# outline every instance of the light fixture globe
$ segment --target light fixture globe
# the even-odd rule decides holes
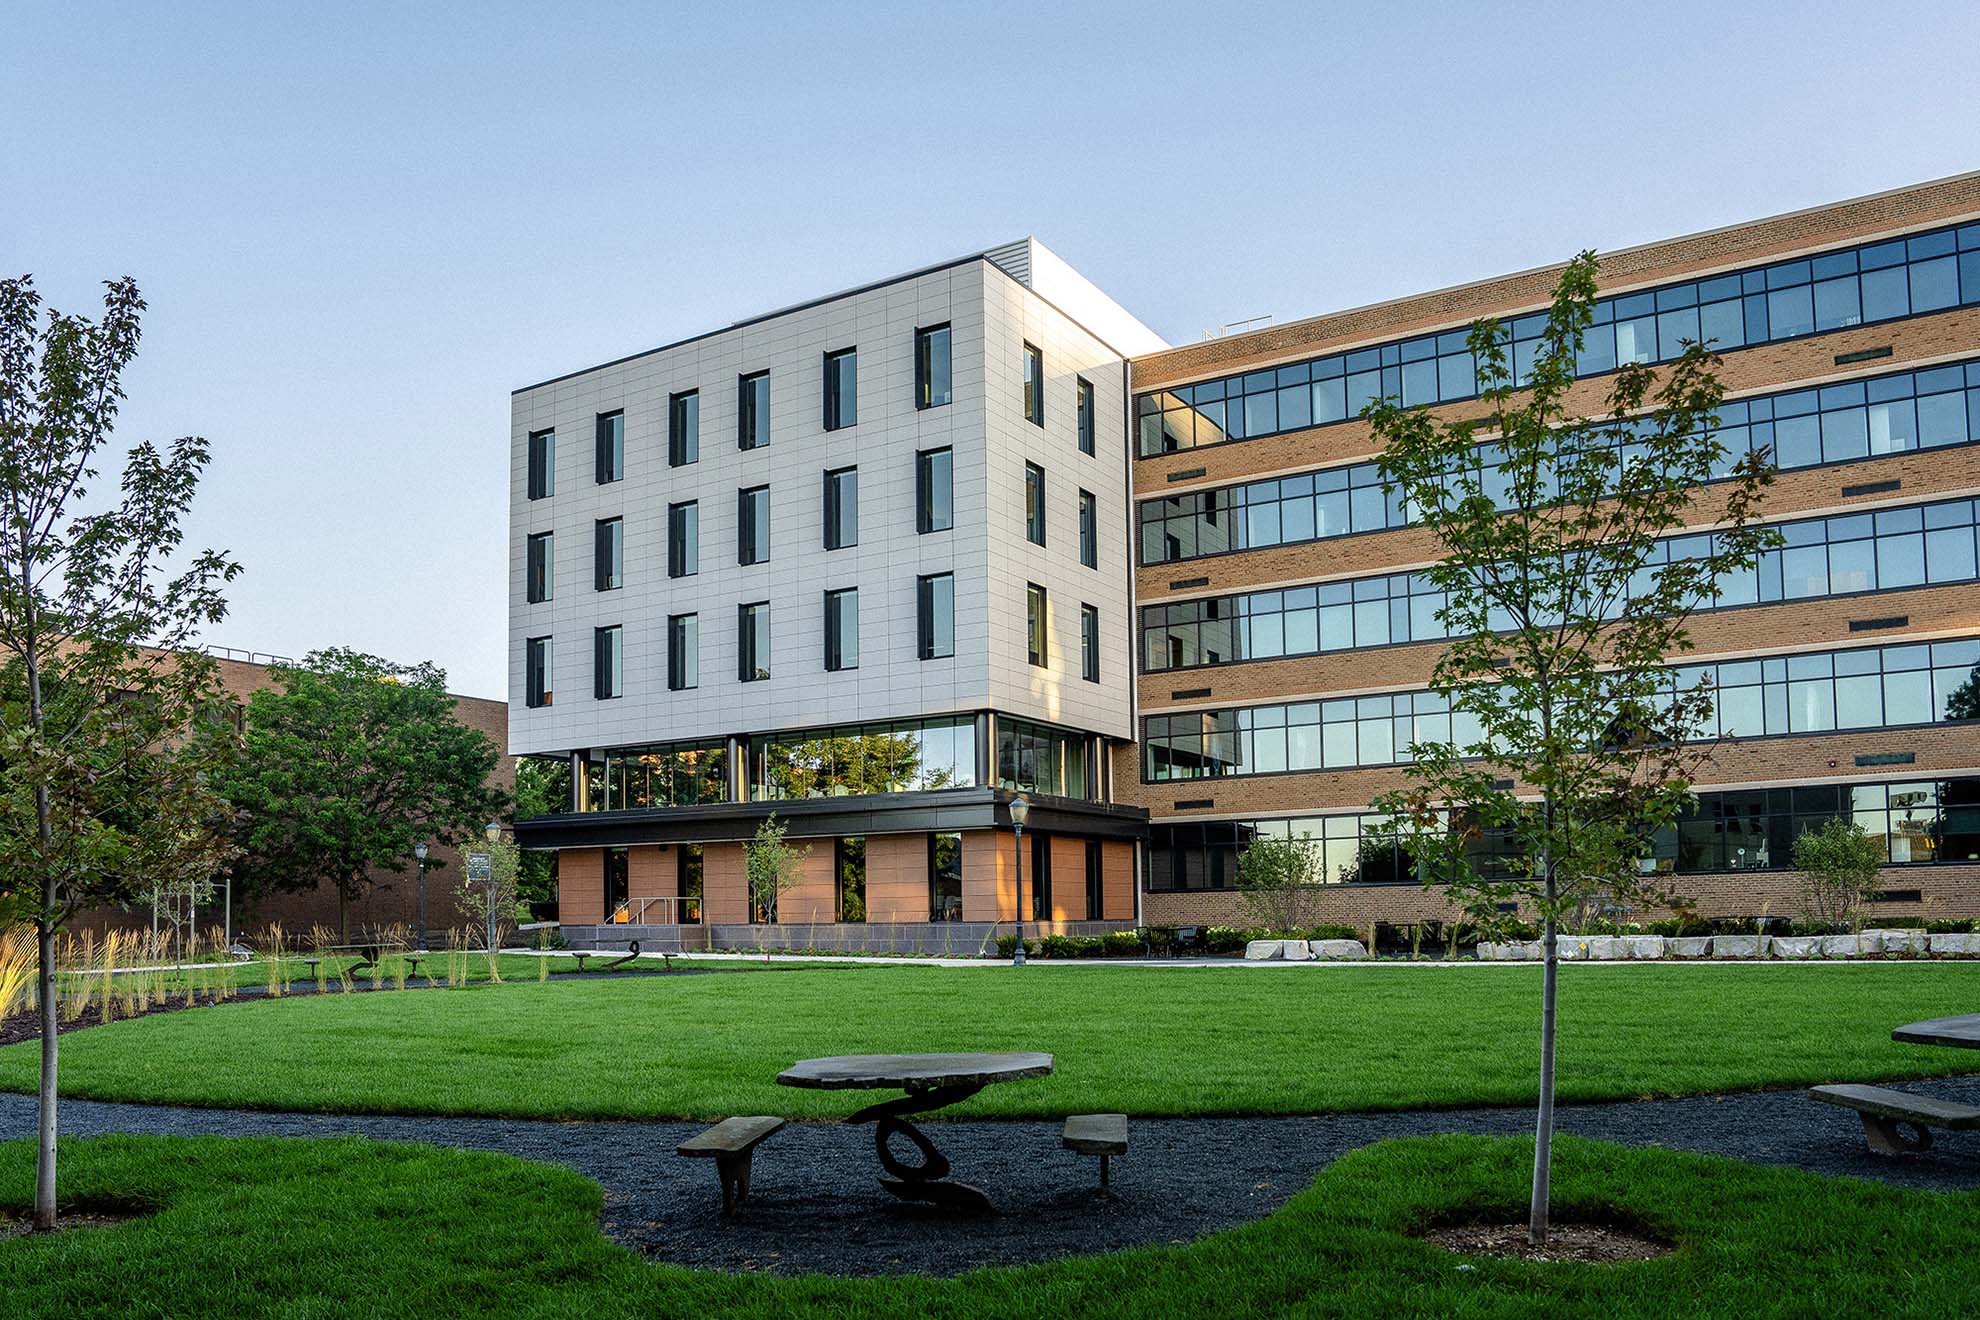
[[[1009,813],[1013,826],[1020,830],[1024,828],[1028,820],[1030,805],[1027,798],[1021,794],[1013,798],[1009,804]]]
[[[424,841],[415,843],[413,850],[418,861],[425,862],[428,858],[430,850],[429,844]]]
[[[501,833],[501,827],[498,821],[489,821],[484,828],[484,834],[488,842],[492,844],[499,841]]]

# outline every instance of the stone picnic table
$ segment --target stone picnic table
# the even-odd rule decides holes
[[[1969,1014],[1928,1020],[1899,1027],[1893,1030],[1892,1037],[1897,1042],[1964,1048],[1980,1049],[1980,1014]]]
[[[980,1188],[948,1179],[951,1163],[905,1116],[935,1110],[967,1099],[991,1084],[1050,1075],[1055,1065],[1052,1054],[1039,1052],[836,1055],[799,1061],[776,1076],[777,1084],[813,1089],[835,1090],[850,1089],[903,1090],[905,1095],[860,1109],[845,1120],[848,1124],[874,1123],[876,1155],[889,1176],[880,1178],[881,1186],[895,1197],[968,1213],[991,1213],[996,1207]],[[906,1137],[923,1155],[920,1165],[907,1165],[893,1154],[889,1142],[896,1134]]]

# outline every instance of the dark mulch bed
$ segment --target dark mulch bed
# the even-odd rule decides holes
[[[1626,1228],[1591,1224],[1555,1224],[1550,1227],[1546,1244],[1537,1246],[1531,1243],[1526,1223],[1456,1225],[1432,1229],[1422,1234],[1425,1241],[1457,1253],[1538,1262],[1613,1263],[1651,1259],[1668,1254],[1675,1248]]]
[[[1061,1150],[1056,1122],[929,1122],[923,1128],[955,1165],[955,1177],[986,1189],[1001,1209],[993,1218],[958,1221],[895,1201],[878,1186],[871,1127],[796,1122],[757,1148],[752,1195],[737,1220],[721,1219],[716,1178],[707,1161],[679,1159],[674,1147],[706,1125],[671,1122],[560,1122],[294,1114],[64,1101],[64,1131],[78,1136],[114,1132],[311,1137],[346,1135],[492,1150],[574,1168],[605,1187],[604,1231],[650,1258],[692,1267],[748,1271],[951,1275],[976,1268],[1186,1241],[1268,1215],[1309,1184],[1320,1169],[1354,1148],[1388,1138],[1448,1132],[1519,1135],[1531,1132],[1531,1109],[1503,1108],[1272,1118],[1133,1120],[1131,1152],[1114,1162],[1115,1201],[1096,1199],[1096,1161]],[[1854,1114],[1813,1103],[1797,1090],[1561,1107],[1560,1129],[1583,1137],[1731,1156],[1755,1162],[1944,1191],[1980,1191],[1980,1134],[1945,1134],[1932,1152],[1896,1158],[1870,1156]],[[34,1098],[0,1093],[0,1141],[31,1134]],[[1920,1082],[1906,1089],[1970,1103],[1980,1102],[1980,1077]]]
[[[143,1211],[77,1209],[69,1212],[58,1212],[54,1232],[59,1233],[79,1229],[116,1226],[142,1216]],[[11,1216],[0,1216],[0,1241],[30,1235],[33,1231],[31,1215],[23,1214]]]

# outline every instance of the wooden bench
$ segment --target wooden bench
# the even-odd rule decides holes
[[[714,1158],[721,1187],[723,1217],[733,1216],[749,1194],[752,1153],[757,1145],[787,1125],[784,1118],[771,1116],[730,1117],[677,1146],[677,1155],[692,1158]]]
[[[1869,1151],[1884,1156],[1920,1152],[1932,1148],[1931,1127],[1962,1131],[1980,1129],[1980,1107],[1870,1085],[1840,1084],[1812,1087],[1808,1098],[1857,1111],[1862,1122]],[[1908,1136],[1900,1130],[1900,1125],[1910,1127],[1915,1135]]]
[[[1112,1157],[1125,1154],[1128,1149],[1127,1117],[1123,1114],[1070,1115],[1065,1122],[1062,1134],[1062,1144],[1065,1149],[1081,1154],[1096,1155],[1100,1158],[1100,1174],[1099,1189],[1102,1196],[1111,1197],[1110,1162]]]

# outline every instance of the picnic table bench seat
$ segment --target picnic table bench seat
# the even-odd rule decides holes
[[[787,1119],[774,1116],[729,1117],[677,1146],[677,1155],[690,1158],[711,1158],[715,1160],[722,1193],[722,1216],[733,1216],[748,1195],[753,1151],[757,1145],[787,1125]]]
[[[1067,1118],[1062,1131],[1062,1144],[1065,1149],[1081,1154],[1096,1155],[1100,1158],[1100,1191],[1103,1196],[1111,1196],[1110,1163],[1112,1157],[1125,1154],[1128,1149],[1128,1122],[1125,1114],[1103,1114],[1075,1115]]]
[[[1868,1148],[1876,1154],[1889,1155],[1920,1152],[1931,1148],[1933,1127],[1956,1131],[1980,1129],[1980,1107],[1882,1087],[1859,1084],[1835,1084],[1810,1088],[1809,1099],[1855,1110],[1862,1121]],[[1900,1123],[1910,1127],[1916,1135],[1911,1137],[1900,1131]]]

